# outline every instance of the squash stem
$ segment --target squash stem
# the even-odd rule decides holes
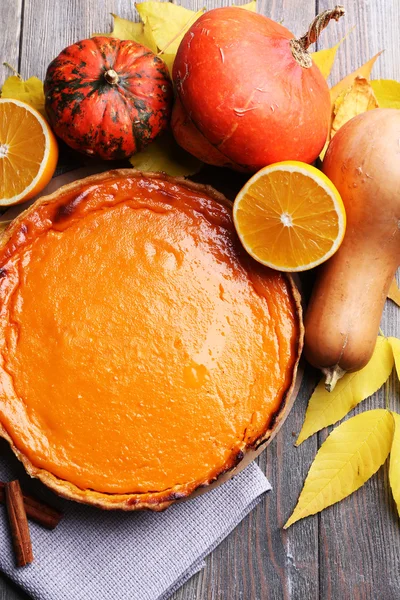
[[[312,21],[306,34],[298,39],[292,39],[290,43],[292,54],[296,61],[304,68],[310,68],[313,63],[310,55],[308,51],[309,46],[317,41],[321,33],[327,26],[329,22],[333,19],[337,21],[345,14],[344,6],[338,5],[333,9],[324,11],[321,13]]]
[[[109,83],[111,85],[117,85],[119,81],[119,77],[117,73],[112,69],[110,69],[105,72],[104,77],[108,84]]]
[[[323,368],[322,371],[325,376],[325,387],[328,392],[333,391],[339,379],[340,379],[345,375],[346,371],[342,369],[338,364],[333,367],[329,368]]]

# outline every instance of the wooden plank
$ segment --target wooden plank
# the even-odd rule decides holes
[[[111,32],[112,24],[111,11],[125,18],[134,19],[134,3],[129,0],[103,0],[99,2],[95,0],[70,0],[63,2],[54,2],[54,0],[29,0],[24,6],[24,22],[23,41],[21,55],[21,73],[24,77],[35,75],[43,79],[48,65],[63,48],[81,39],[87,38],[96,32]]]
[[[372,72],[372,79],[384,78],[400,80],[400,62],[399,57],[398,34],[400,19],[400,3],[396,0],[357,0],[357,2],[343,2],[346,9],[346,14],[336,26],[333,22],[320,37],[319,48],[332,46],[348,31],[354,26],[354,30],[349,35],[339,50],[336,62],[332,72],[331,82],[335,83],[344,76],[363,64],[378,52],[385,50],[376,63]],[[330,0],[319,0],[319,11],[332,7],[335,3]]]
[[[319,515],[320,529],[320,595],[325,600],[369,600],[381,598],[387,600],[397,600],[399,596],[399,582],[396,573],[400,565],[399,532],[399,521],[392,497],[388,480],[388,465],[386,464],[372,479],[350,497],[324,511]],[[385,390],[381,390],[351,413],[350,417],[366,410],[385,407]],[[394,373],[389,382],[390,407],[395,409],[398,402],[395,396],[398,392],[398,385]],[[398,315],[390,327],[390,334],[399,334]],[[388,310],[383,317],[382,324],[388,326]],[[327,433],[319,435],[320,444],[326,439]]]
[[[301,598],[312,600],[319,598],[318,581],[318,520],[310,520],[299,523],[297,527],[285,532],[282,527],[296,502],[298,493],[316,450],[316,439],[298,449],[293,448],[294,437],[291,433],[300,431],[304,409],[314,383],[311,373],[305,378],[294,408],[278,436],[258,461],[260,466],[272,483],[273,490],[214,552],[206,559],[206,570],[197,575],[173,596],[173,600],[215,600],[249,599],[256,600],[285,600]]]
[[[397,574],[400,562],[399,535],[399,519],[390,492],[386,465],[376,476],[349,498],[320,514],[320,595],[325,600],[358,600],[381,598],[387,600],[397,600],[400,594]],[[355,29],[341,47],[331,78],[333,84],[361,65],[379,51],[387,48],[374,67],[372,78],[388,78],[400,80],[400,67],[398,39],[398,28],[400,20],[400,5],[398,0],[360,0],[345,3],[347,14],[337,26],[329,27],[321,40],[320,47],[333,45],[347,30],[356,25]],[[381,326],[386,335],[400,336],[400,309],[388,300],[382,319]],[[382,390],[361,404],[350,416],[369,409],[385,407],[385,392]],[[398,383],[393,374],[389,383],[390,406],[398,409]],[[328,0],[320,0],[319,5],[320,10],[331,7],[332,3]],[[327,437],[325,432],[319,436],[320,444]]]
[[[18,67],[22,76],[27,77],[35,75],[43,79],[49,63],[64,47],[80,39],[88,37],[95,32],[111,31],[112,19],[110,13],[114,12],[125,18],[134,18],[134,6],[131,0],[77,0],[56,1],[52,0],[29,0],[24,3],[21,51],[19,55],[19,42],[22,0],[0,0],[0,10],[2,29],[0,40],[0,58]],[[0,574],[0,600],[28,600],[28,596],[6,578]],[[5,69],[0,68],[0,81],[9,74]]]
[[[294,506],[309,466],[317,450],[315,438],[308,440],[298,449],[293,449],[291,432],[299,432],[304,411],[314,380],[310,370],[296,404],[281,433],[259,460],[259,464],[273,484],[274,490],[218,549],[207,560],[207,568],[174,595],[174,600],[237,600],[295,599],[380,598],[390,600],[399,598],[399,585],[396,579],[400,562],[398,539],[398,520],[392,503],[385,470],[349,499],[315,517],[309,518],[283,533],[281,527]],[[109,31],[111,24],[110,11],[127,18],[133,18],[132,0],[69,0],[65,2],[50,0],[30,0],[25,3],[21,64],[22,75],[43,77],[48,63],[63,47],[96,31]],[[337,79],[358,66],[383,47],[386,51],[375,68],[374,77],[400,78],[400,63],[396,36],[400,14],[399,0],[360,0],[356,3],[348,3],[346,23],[334,24],[322,35],[320,46],[333,44],[352,24],[357,23],[357,29],[344,45],[332,75]],[[295,0],[262,0],[259,11],[280,21],[297,35],[303,34],[314,14],[314,0],[299,3]],[[16,64],[18,60],[18,26],[22,0],[1,0],[1,17],[5,24],[0,42],[1,58]],[[400,335],[400,310],[388,302],[382,324],[385,333]],[[11,600],[27,597],[2,579],[0,583],[0,600]],[[364,403],[360,408],[384,406],[384,396],[380,393]],[[394,391],[399,394],[399,383],[391,379],[390,402],[395,405]],[[318,520],[321,532],[321,569],[318,575]],[[201,0],[187,0],[186,6],[197,10],[205,5]],[[230,4],[229,0],[207,2],[208,8]],[[331,2],[319,0],[320,10],[333,6]]]
[[[19,66],[18,62],[21,30],[21,22],[22,0],[1,0],[0,15],[1,30],[0,41],[0,88],[5,80],[12,73],[9,69],[3,66],[2,62],[7,62],[17,70]]]
[[[18,63],[20,48],[22,5],[22,0],[1,0],[0,13],[1,32],[0,41],[0,88],[5,80],[11,73],[10,70],[2,65],[3,61],[7,62],[15,68],[20,68]],[[0,600],[26,600],[27,596],[18,588],[1,575],[0,578]]]
[[[271,482],[273,490],[214,552],[206,560],[206,570],[197,575],[173,596],[173,600],[237,600],[285,600],[301,598],[312,600],[319,598],[318,577],[318,519],[305,521],[286,532],[281,529],[293,508],[305,477],[317,449],[317,439],[313,439],[299,449],[293,448],[294,438],[292,432],[299,432],[302,423],[305,407],[314,384],[314,375],[309,373],[305,379],[294,407],[281,432],[259,459],[259,465]],[[258,4],[258,11],[284,24],[298,37],[304,34],[315,15],[314,0],[300,3],[294,0],[284,2],[261,0]],[[205,5],[201,0],[185,0],[180,4],[197,11]],[[207,9],[233,4],[230,0],[207,1]]]
[[[396,573],[400,565],[399,530],[399,520],[396,507],[393,500],[388,479],[388,463],[386,463],[372,479],[350,497],[323,512],[319,517],[320,525],[320,575],[321,597],[327,600],[334,600],[338,598],[345,600],[366,600],[380,598],[387,600],[397,600],[399,596],[399,583]],[[349,416],[371,409],[386,407],[386,394],[388,394],[390,409],[398,411],[399,383],[394,371],[388,382],[387,386],[359,405]],[[387,301],[381,323],[381,328],[385,334],[400,337],[400,309],[390,301]],[[327,438],[327,432],[319,435],[320,444]]]

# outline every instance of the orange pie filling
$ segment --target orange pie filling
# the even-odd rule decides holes
[[[285,276],[260,266],[244,253],[234,231],[229,208],[204,194],[167,180],[110,175],[97,184],[82,186],[79,191],[61,193],[55,201],[40,203],[24,215],[0,251],[1,345],[0,386],[0,424],[16,449],[35,466],[81,489],[110,494],[140,494],[176,490],[186,492],[209,482],[237,463],[247,446],[256,446],[271,425],[292,382],[299,344],[299,322],[291,285]]]

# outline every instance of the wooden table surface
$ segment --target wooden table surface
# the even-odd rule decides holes
[[[174,595],[174,600],[348,600],[400,600],[400,524],[389,488],[387,464],[362,488],[350,497],[320,514],[297,523],[287,531],[283,531],[282,526],[293,509],[308,470],[318,448],[326,437],[326,432],[311,438],[296,450],[292,433],[299,432],[308,399],[317,379],[316,372],[307,367],[302,387],[293,409],[279,435],[258,460],[260,466],[272,483],[273,490],[218,548],[207,559],[207,566]],[[0,0],[0,60],[16,66],[23,77],[36,76],[43,78],[48,63],[66,46],[95,32],[111,30],[111,12],[126,18],[134,18],[133,0]],[[331,78],[334,83],[382,49],[386,50],[374,67],[373,78],[387,78],[400,80],[400,0],[347,0],[346,17],[338,24],[332,23],[320,40],[320,48],[335,44],[351,27],[356,26],[340,50]],[[328,0],[258,0],[258,11],[282,23],[297,35],[303,34],[316,13],[334,5]],[[381,327],[386,335],[400,335],[400,308],[387,301]],[[15,600],[27,597],[4,578],[0,578],[0,600]],[[195,9],[231,4],[228,0],[182,0],[182,5]],[[359,406],[356,412],[386,406],[382,390]],[[399,384],[392,375],[389,384],[390,406],[400,411]],[[227,173],[219,172],[213,178],[213,185],[220,184]],[[9,73],[0,67],[0,84]],[[64,590],[66,599],[70,598],[68,590]]]

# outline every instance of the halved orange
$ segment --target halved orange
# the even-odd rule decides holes
[[[334,254],[343,240],[346,224],[346,216],[344,206],[340,196],[334,185],[321,171],[310,165],[296,161],[285,161],[267,166],[255,174],[245,185],[234,200],[233,217],[237,233],[244,247],[251,256],[259,262],[274,269],[293,272],[308,270],[324,262]]]
[[[58,148],[56,139],[48,124],[40,114],[26,103],[12,99],[0,99],[0,205],[10,205],[19,203],[32,198],[42,191],[52,177],[56,168],[58,157]]]

